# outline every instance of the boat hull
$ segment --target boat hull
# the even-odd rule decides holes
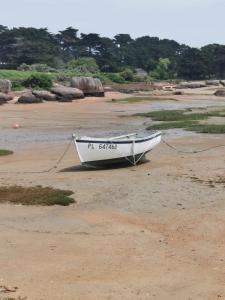
[[[102,167],[116,165],[124,164],[128,165],[132,164],[133,165],[142,163],[146,161],[146,156],[144,156],[148,153],[141,153],[134,156],[114,158],[115,159],[102,160],[85,162],[81,163],[84,166],[97,168]]]
[[[161,133],[159,132],[151,135],[147,137],[135,139],[131,137],[126,139],[112,138],[114,139],[101,139],[84,137],[82,138],[77,138],[73,135],[75,145],[81,162],[84,165],[88,165],[97,166],[123,162],[126,161],[132,164],[137,164],[140,160],[144,159],[145,154],[149,152],[161,142]]]

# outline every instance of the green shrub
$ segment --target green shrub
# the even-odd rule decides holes
[[[29,65],[25,63],[21,64],[17,69],[19,71],[27,71],[44,72],[56,72],[56,70],[54,68],[50,67],[46,64],[35,64]]]
[[[116,73],[109,73],[105,75],[107,76],[107,78],[113,82],[118,83],[125,83],[125,80],[120,74]]]
[[[26,81],[32,76],[37,74],[38,75],[47,75],[44,73],[31,71],[27,71],[9,70],[0,70],[0,79],[7,79],[11,81],[12,83],[12,89],[15,90],[20,90],[24,89],[24,82]],[[47,74],[52,80],[55,80],[57,76],[57,73],[51,73]]]
[[[134,75],[133,77],[133,81],[136,82],[147,82],[147,76],[144,77],[143,75],[143,77],[138,75]]]
[[[95,59],[90,57],[83,57],[81,58],[72,60],[67,63],[66,68],[72,71],[74,71],[78,73],[95,73],[99,72],[99,68],[97,64]]]
[[[12,90],[15,91],[20,91],[24,89],[24,87],[22,83],[22,81],[13,81],[12,84]]]
[[[152,79],[161,80],[166,80],[170,78],[169,67],[171,63],[169,59],[167,58],[160,58],[157,65],[154,70],[150,72],[150,76]]]
[[[40,74],[36,73],[36,74],[31,75],[28,79],[23,82],[23,85],[28,88],[32,88],[39,89],[37,88],[50,89],[52,87],[53,83],[53,81],[51,77],[47,74]]]
[[[134,72],[131,70],[133,69],[127,68],[125,70],[120,73],[120,76],[126,81],[133,81],[134,79]]]
[[[16,69],[19,71],[30,71],[31,69],[30,70],[30,65],[26,64],[27,63],[23,63]]]

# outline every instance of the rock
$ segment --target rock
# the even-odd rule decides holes
[[[225,88],[224,90],[220,89],[222,90],[218,90],[213,94],[216,96],[225,97]]]
[[[181,91],[176,91],[172,94],[175,95],[183,95],[183,92]]]
[[[139,77],[144,78],[148,76],[148,74],[144,69],[140,68],[136,68],[135,71],[136,71],[136,75]]]
[[[7,93],[11,92],[12,86],[12,84],[10,80],[2,79],[0,79],[0,92],[4,93],[8,94]]]
[[[88,77],[75,77],[71,79],[71,86],[75,88],[77,88],[83,91],[84,95],[87,96],[104,97],[104,89],[102,84],[100,80],[96,78]]]
[[[1,284],[0,289],[0,293],[9,293],[16,292],[18,289],[18,287],[12,287],[2,286]]]
[[[0,102],[3,102],[4,103],[13,99],[14,98],[10,95],[2,93],[0,93]]]
[[[221,80],[219,81],[221,85],[225,86],[225,81],[223,80]]]
[[[18,99],[17,103],[31,104],[34,103],[42,103],[43,101],[39,98],[34,95],[30,92],[24,94]]]
[[[116,90],[112,87],[108,86],[106,87],[105,85],[104,90],[104,92],[113,92]]]
[[[219,80],[207,80],[206,83],[207,86],[219,86],[220,82]]]
[[[185,83],[181,83],[175,87],[178,89],[189,89],[187,88],[193,89],[198,88],[202,88],[208,86],[205,83],[201,82],[183,82]]]
[[[84,97],[84,93],[80,90],[76,88],[62,86],[58,86],[51,89],[51,92],[56,95],[56,99],[61,102],[72,102],[72,100],[79,99],[85,98]]]
[[[57,99],[56,100],[56,95],[48,91],[33,91],[32,94],[36,97],[42,100],[51,101],[56,101]]]

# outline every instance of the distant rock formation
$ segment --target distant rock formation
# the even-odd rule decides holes
[[[219,80],[207,80],[206,83],[207,86],[219,86],[220,82]]]
[[[220,84],[224,86],[225,86],[225,81],[224,80],[220,80]]]
[[[178,89],[188,89],[188,88],[192,89],[199,88],[203,88],[207,86],[206,83],[200,82],[184,82],[179,84],[175,87]]]
[[[10,80],[2,79],[0,79],[0,92],[5,93],[7,94],[11,92],[12,86],[12,84]]]
[[[224,90],[220,89],[222,90],[218,90],[213,94],[216,96],[225,97],[225,88]]]
[[[13,99],[14,98],[10,95],[4,93],[0,93],[0,105],[5,103]]]
[[[57,99],[56,100],[56,95],[48,91],[43,91],[45,90],[40,91],[38,90],[36,91],[37,90],[33,91],[32,90],[32,94],[36,97],[42,100],[49,101],[56,101]]]
[[[78,99],[82,99],[84,98],[84,94],[80,89],[69,87],[62,86],[58,86],[51,89],[51,92],[56,95],[56,99],[61,102],[72,102],[72,100]]]
[[[43,101],[39,98],[34,95],[30,92],[26,92],[28,93],[24,93],[21,97],[20,96],[17,102],[18,103],[28,104],[37,103],[42,103]]]
[[[83,91],[84,95],[87,96],[104,97],[104,89],[102,84],[100,80],[96,78],[88,77],[73,77],[71,80],[71,87],[76,88]]]
[[[143,78],[148,76],[148,74],[144,69],[140,68],[136,68],[135,71],[136,71],[136,75],[139,77]]]

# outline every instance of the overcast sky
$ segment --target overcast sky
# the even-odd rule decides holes
[[[23,26],[44,27],[48,27],[50,31],[55,32],[70,26],[78,29],[84,33],[99,33],[103,36],[107,36],[112,37],[119,33],[128,33],[134,38],[145,35],[156,36],[163,38],[174,39],[179,42],[198,47],[211,43],[218,43],[225,44],[225,0],[5,0],[0,0],[1,5],[0,14],[0,24],[11,27]]]

